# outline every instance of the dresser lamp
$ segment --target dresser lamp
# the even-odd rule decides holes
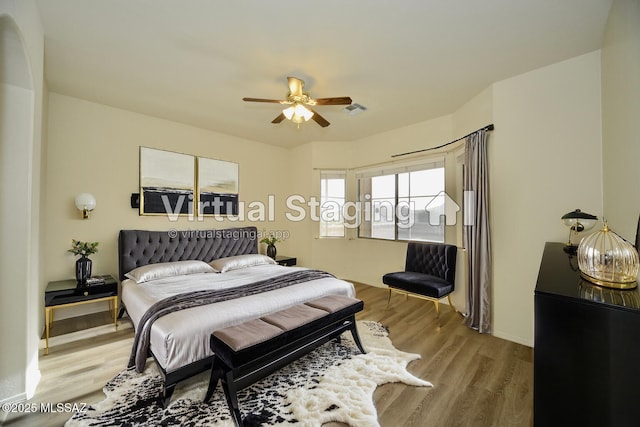
[[[577,234],[583,231],[591,229],[596,223],[598,219],[596,216],[583,212],[579,209],[577,209],[564,215],[561,218],[564,224],[570,229],[568,242],[565,246],[565,251],[574,255],[577,251],[578,245],[571,242],[573,232]]]
[[[78,210],[82,212],[83,219],[88,219],[90,213],[96,206],[96,200],[94,196],[88,193],[80,193],[75,199],[75,204]]]
[[[638,253],[634,246],[619,236],[609,228],[608,224],[604,220],[604,228],[586,237],[580,242],[577,253],[579,267],[581,276],[588,281],[597,285],[617,289],[633,289],[637,287],[637,280],[640,263]]]

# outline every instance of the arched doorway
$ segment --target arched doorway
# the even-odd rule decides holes
[[[37,374],[37,345],[32,336],[37,327],[37,301],[30,301],[37,289],[37,279],[33,272],[38,266],[37,260],[32,261],[33,215],[32,187],[34,135],[34,92],[27,51],[19,28],[11,17],[0,14],[0,342],[4,348],[0,365],[0,400],[26,398],[30,388],[34,388]]]

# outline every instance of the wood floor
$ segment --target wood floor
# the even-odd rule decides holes
[[[442,304],[440,326],[436,319],[433,303],[426,301],[394,294],[390,307],[385,310],[388,292],[384,289],[356,284],[357,294],[365,303],[365,310],[358,315],[358,319],[377,320],[389,328],[391,341],[401,350],[420,354],[422,358],[409,364],[408,370],[413,374],[434,384],[433,388],[414,387],[401,384],[385,384],[376,390],[374,398],[381,427],[504,426],[533,426],[533,356],[531,348],[486,335],[480,335],[464,326],[464,319]],[[102,386],[126,366],[133,337],[131,325],[127,319],[121,319],[116,332],[108,312],[79,318],[69,319],[54,322],[49,355],[44,356],[44,343],[40,352],[40,366],[42,377],[34,397],[29,403],[86,403],[95,403],[103,399]],[[10,414],[3,426],[61,426],[72,414],[62,412],[53,414]],[[339,423],[330,423],[325,426],[343,426]]]

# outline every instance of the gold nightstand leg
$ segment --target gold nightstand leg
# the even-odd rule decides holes
[[[113,313],[114,321],[114,325],[117,331],[117,324],[118,306],[118,298],[116,295],[114,298],[114,308]]]
[[[49,341],[50,323],[50,319],[49,321],[50,315],[50,310],[49,308],[45,308],[45,340],[46,344],[45,349],[45,355],[48,355],[49,347]]]

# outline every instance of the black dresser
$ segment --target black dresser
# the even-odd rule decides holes
[[[595,286],[580,278],[576,257],[564,252],[562,243],[546,243],[535,292],[534,401],[534,424],[539,427],[554,426],[579,426],[616,427],[640,425],[640,292],[637,288],[632,290],[617,290]]]

